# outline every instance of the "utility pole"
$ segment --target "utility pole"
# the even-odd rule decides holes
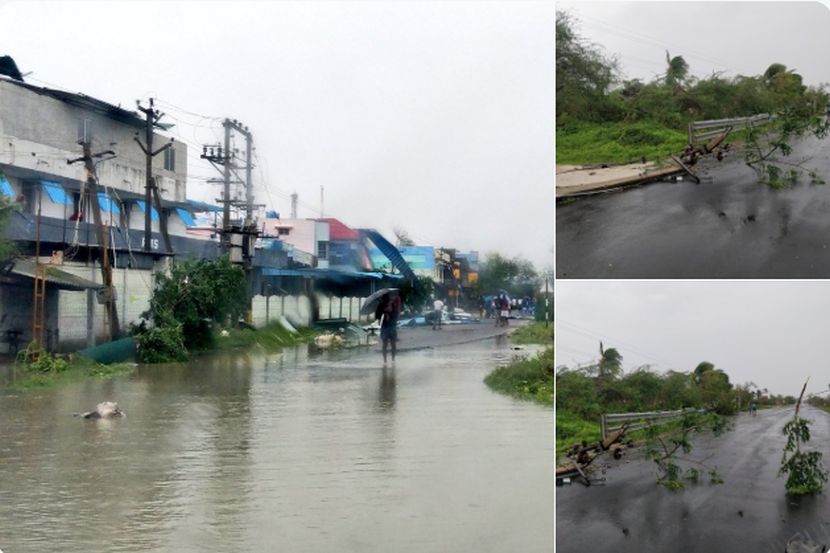
[[[117,305],[113,288],[112,269],[109,260],[109,232],[104,230],[101,215],[98,192],[98,179],[93,158],[100,158],[106,155],[114,155],[113,151],[108,151],[92,154],[89,142],[82,142],[83,156],[72,160],[67,160],[67,164],[72,164],[81,161],[83,162],[87,173],[87,181],[97,240],[99,245],[101,270],[103,283],[105,287],[105,304],[108,321],[108,338],[112,340],[120,336],[120,326],[117,311]]]
[[[168,251],[172,252],[169,236],[167,232],[166,219],[163,215],[159,194],[152,171],[152,161],[154,157],[172,146],[173,140],[156,150],[153,150],[153,128],[164,115],[154,108],[154,99],[150,98],[148,108],[143,108],[137,100],[137,108],[146,115],[145,138],[146,145],[141,142],[136,134],[134,138],[141,148],[146,157],[145,214],[144,251],[149,253],[151,249],[151,223],[152,205],[155,203],[159,218],[159,227]]]
[[[545,325],[546,329],[549,325],[550,317],[550,310],[549,289],[550,273],[546,273],[545,276]]]
[[[322,185],[320,188],[320,216],[323,217],[324,215],[324,188]]]
[[[230,249],[230,240],[229,233],[231,229],[230,212],[231,206],[238,207],[244,206],[246,211],[243,227],[248,228],[254,225],[253,209],[254,211],[252,173],[253,166],[252,159],[252,134],[247,126],[236,120],[225,119],[223,123],[224,133],[224,148],[220,145],[204,145],[201,157],[211,162],[218,171],[220,165],[223,178],[219,181],[212,180],[208,182],[219,182],[223,184],[223,197],[219,200],[223,205],[223,218],[222,241],[224,249]],[[244,136],[246,140],[245,179],[241,179],[233,162],[237,156],[231,150],[231,140],[232,130]],[[230,193],[231,173],[236,177],[235,183],[243,183],[246,188],[246,198],[244,202],[233,200]]]
[[[291,216],[292,220],[297,218],[297,214],[298,194],[295,192],[291,194]]]

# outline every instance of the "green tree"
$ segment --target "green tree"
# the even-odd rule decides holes
[[[612,348],[604,349],[602,344],[600,341],[600,353],[601,357],[598,366],[600,378],[608,378],[613,379],[619,377],[622,373],[622,357],[616,348]]]
[[[435,284],[432,278],[424,276],[417,276],[417,283],[408,279],[404,280],[400,286],[400,293],[404,306],[414,312],[419,312],[426,306],[435,288]]]
[[[476,294],[480,296],[493,294],[502,289],[506,290],[511,296],[534,296],[539,282],[539,277],[531,262],[519,257],[507,258],[498,253],[487,254],[486,260],[481,264],[478,280],[474,288]]]
[[[671,57],[667,49],[666,56],[667,68],[665,78],[665,83],[669,86],[676,89],[681,86],[688,76],[689,68],[688,64],[682,56]]]
[[[618,65],[616,60],[605,55],[599,47],[588,43],[576,33],[574,19],[565,12],[557,12],[555,28],[556,68],[556,115],[559,120],[564,114],[582,119],[598,121],[621,117],[620,111],[607,94],[611,86],[617,79]]]
[[[819,451],[802,451],[801,445],[810,440],[810,421],[799,416],[800,407],[809,378],[805,383],[796,404],[793,418],[784,425],[783,432],[787,437],[787,441],[782,457],[779,476],[787,475],[787,480],[785,486],[787,493],[794,495],[816,494],[821,492],[824,484],[828,478],[828,474],[822,462],[823,453]]]
[[[181,331],[185,346],[189,350],[206,348],[213,344],[213,323],[226,324],[236,321],[248,308],[248,294],[244,271],[231,263],[226,256],[216,260],[206,260],[186,261],[175,263],[168,273],[157,273],[149,310],[143,314],[144,318],[150,320],[155,327],[181,326]],[[167,333],[172,336],[177,334]]]

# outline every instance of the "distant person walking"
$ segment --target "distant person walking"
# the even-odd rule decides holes
[[[752,416],[756,416],[757,414],[757,402],[753,401],[752,403],[751,401],[750,412]]]
[[[443,315],[444,303],[439,299],[437,297],[433,303],[433,330],[440,329],[442,326],[442,317]]]
[[[387,362],[387,351],[391,343],[391,354],[393,365],[396,357],[397,325],[401,312],[401,300],[398,292],[395,290],[384,296],[375,312],[375,318],[381,321],[380,326],[380,335],[382,343],[383,362],[385,366]]]
[[[502,294],[500,300],[500,325],[504,327],[508,326],[508,321],[510,314],[511,303],[509,299],[506,294]]]

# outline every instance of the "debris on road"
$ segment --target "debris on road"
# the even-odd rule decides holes
[[[785,549],[785,553],[823,553],[828,550],[825,545],[814,542],[808,538],[804,538],[798,534],[796,534],[788,541]]]
[[[615,459],[620,459],[626,450],[626,445],[620,443],[629,429],[627,423],[617,430],[604,439],[592,444],[585,442],[581,444],[575,444],[568,455],[569,461],[556,467],[556,481],[558,486],[578,478],[587,487],[594,483],[601,483],[605,482],[605,477],[594,478],[589,475],[591,471],[589,468],[592,463],[604,453],[609,452],[613,455]]]

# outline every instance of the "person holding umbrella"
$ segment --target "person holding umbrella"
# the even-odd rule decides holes
[[[375,318],[380,321],[380,335],[382,343],[382,349],[384,365],[387,363],[387,353],[388,347],[391,343],[391,353],[392,361],[394,364],[396,353],[397,331],[397,325],[401,312],[401,298],[397,289],[390,289],[388,293],[383,295],[378,304],[375,314]]]

